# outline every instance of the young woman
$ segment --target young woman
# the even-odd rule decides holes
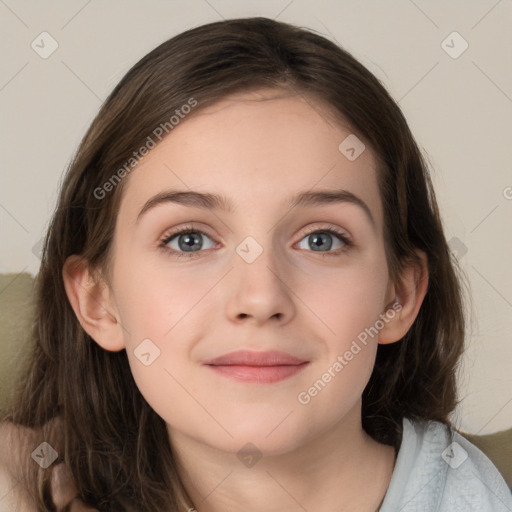
[[[229,20],[194,28],[165,42],[138,62],[114,89],[87,132],[66,175],[46,242],[37,284],[37,312],[32,359],[13,409],[2,418],[4,501],[25,510],[228,511],[512,511],[512,498],[501,475],[485,456],[456,432],[448,417],[457,404],[456,371],[463,348],[464,324],[460,281],[448,249],[426,164],[399,108],[377,79],[348,53],[314,32],[263,18]]]

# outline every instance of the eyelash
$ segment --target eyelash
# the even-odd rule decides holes
[[[187,257],[185,258],[197,257],[202,251],[191,252],[177,251],[170,249],[167,245],[171,240],[181,234],[198,233],[206,235],[213,240],[207,233],[191,226],[184,226],[164,235],[159,243],[158,248],[171,257]],[[333,227],[328,227],[324,228],[309,228],[300,240],[314,233],[324,233],[331,234],[338,238],[344,245],[342,248],[335,251],[317,252],[324,257],[329,256],[339,256],[353,247],[353,243],[344,233]]]

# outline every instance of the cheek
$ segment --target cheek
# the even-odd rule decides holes
[[[346,265],[340,264],[339,268],[334,270],[330,268],[328,272],[324,271],[315,276],[309,275],[298,284],[300,290],[299,294],[310,310],[316,314],[319,326],[324,325],[325,338],[331,346],[340,350],[366,328],[372,327],[384,311],[386,291],[388,283],[387,266],[384,256],[378,249],[372,252],[368,251],[359,258],[350,259]]]
[[[158,344],[171,337],[175,338],[175,333],[186,324],[190,314],[210,287],[215,283],[215,275],[209,280],[202,279],[192,272],[175,268],[171,270],[164,265],[149,265],[137,264],[134,257],[132,263],[120,261],[117,268],[116,301],[127,337],[127,344],[133,347],[139,343],[145,338],[150,338]]]
[[[366,264],[361,263],[348,269],[342,269],[327,281],[315,282],[309,297],[311,309],[317,312],[322,321],[322,331],[327,333],[323,338],[325,351],[315,366],[314,370],[295,397],[300,413],[310,418],[310,429],[320,428],[319,423],[334,425],[347,414],[359,401],[373,371],[378,344],[378,331],[375,326],[383,312],[387,282],[387,269],[385,261],[373,256]]]
[[[202,329],[201,312],[209,301],[205,294],[217,280],[215,275],[207,279],[189,271],[171,270],[164,265],[144,264],[137,260],[136,253],[132,253],[129,258],[118,258],[115,274],[116,301],[125,332],[126,349],[131,371],[139,391],[154,410],[169,423],[180,424],[183,418],[197,413],[197,405],[191,398],[190,394],[195,395],[198,387],[190,370],[189,352],[197,331]]]

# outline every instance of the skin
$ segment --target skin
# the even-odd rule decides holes
[[[235,95],[185,119],[129,174],[115,227],[111,284],[93,278],[87,264],[75,256],[69,258],[63,273],[70,301],[83,327],[104,350],[127,350],[133,377],[146,400],[167,423],[169,435],[187,489],[199,512],[234,510],[259,511],[302,510],[375,511],[383,499],[393,470],[395,457],[393,448],[376,443],[361,427],[361,396],[372,372],[378,343],[390,343],[401,339],[415,319],[427,288],[426,260],[421,252],[423,267],[406,269],[399,284],[389,280],[383,237],[383,210],[377,183],[377,164],[369,144],[355,161],[349,161],[337,148],[352,131],[348,124],[335,123],[324,107],[306,98],[269,90]],[[273,384],[242,383],[217,374],[202,362],[238,349],[284,351],[310,362],[298,375]],[[371,327],[396,299],[403,308],[358,353],[306,406],[296,399],[324,374],[365,328]],[[160,204],[136,219],[146,200],[167,188],[224,194],[234,202],[235,212],[205,210],[172,203]],[[289,209],[286,202],[299,191],[345,189],[360,197],[369,206],[375,226],[360,207],[349,202]],[[340,254],[327,256],[313,248],[305,228],[318,232],[330,225],[337,228],[355,244]],[[168,253],[157,246],[172,229],[190,225],[201,232],[203,247],[193,258],[173,256],[171,249],[179,251],[179,237],[168,243]],[[160,356],[147,367],[133,353],[143,339],[149,339],[160,349]],[[253,263],[246,262],[235,250],[250,235],[263,250]],[[263,457],[249,468],[236,455],[250,441]],[[344,244],[333,235],[326,235],[333,254]]]

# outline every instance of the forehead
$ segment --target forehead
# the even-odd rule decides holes
[[[250,207],[266,211],[279,210],[294,193],[318,189],[345,189],[359,196],[368,204],[378,225],[382,223],[382,211],[378,189],[376,160],[369,146],[352,162],[340,149],[347,137],[355,137],[348,123],[336,119],[326,106],[302,95],[291,96],[281,91],[264,90],[255,92],[232,95],[183,119],[159,145],[149,153],[130,175],[124,191],[121,208],[131,219],[135,216],[148,198],[167,189],[191,190],[220,194],[231,199],[237,212]]]

